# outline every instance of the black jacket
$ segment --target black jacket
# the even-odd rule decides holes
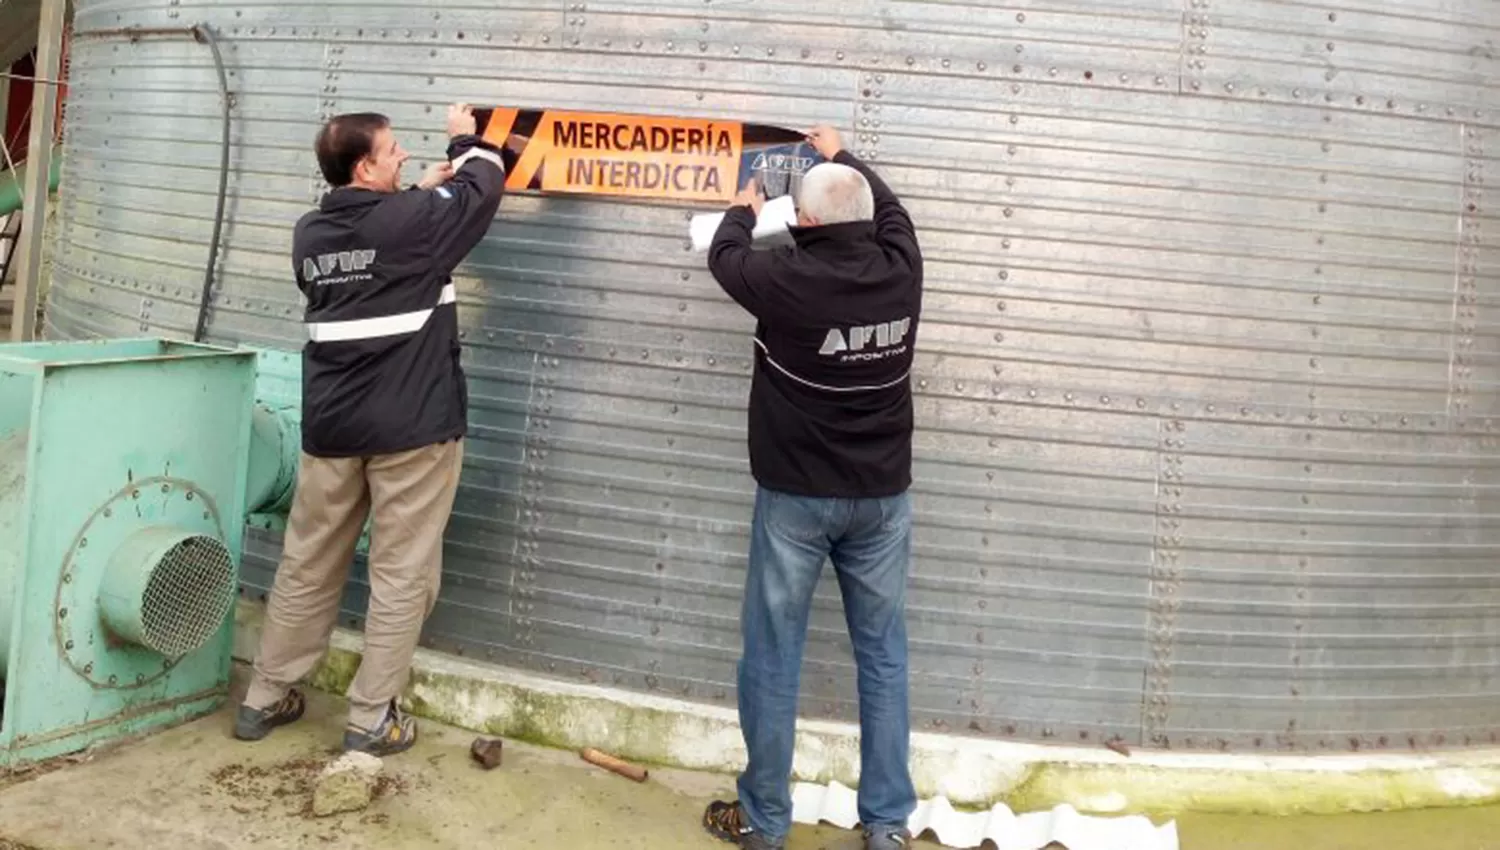
[[[899,200],[872,170],[845,150],[833,160],[858,169],[870,183],[875,201],[873,221],[791,229],[797,246],[761,251],[750,248],[755,216],[747,206],[733,207],[726,213],[709,251],[709,268],[726,293],[757,318],[755,367],[749,408],[749,452],[753,476],[765,488],[811,497],[865,498],[898,495],[910,487],[913,404],[909,378],[921,307],[922,261],[913,223]]]
[[[308,454],[325,457],[363,457],[409,450],[462,437],[466,433],[467,395],[460,359],[456,299],[450,275],[487,231],[503,196],[504,170],[499,164],[507,154],[473,135],[452,139],[447,155],[456,161],[468,154],[450,181],[438,189],[383,193],[352,187],[334,189],[294,227],[292,257],[299,287],[306,297],[307,342],[303,350],[302,444]]]

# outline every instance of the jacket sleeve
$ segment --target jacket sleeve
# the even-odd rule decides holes
[[[444,274],[451,274],[485,235],[497,212],[503,195],[506,172],[514,162],[514,155],[472,135],[454,137],[446,153],[455,166],[455,174],[446,184],[425,193],[426,211],[434,262]]]
[[[903,256],[914,271],[921,270],[921,254],[913,222],[900,200],[877,173],[847,150],[841,150],[832,161],[855,168],[865,177],[871,187],[874,200],[874,224],[877,236],[881,243],[897,251]]]
[[[769,298],[773,285],[771,267],[772,257],[770,251],[754,251],[752,233],[756,220],[754,212],[747,206],[735,206],[727,210],[715,234],[708,253],[708,266],[715,279],[727,295],[758,319],[764,319],[774,308],[773,299]]]

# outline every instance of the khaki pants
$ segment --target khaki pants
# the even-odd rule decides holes
[[[310,674],[327,650],[348,572],[367,514],[372,517],[369,569],[371,594],[366,622],[363,660],[348,692],[351,724],[367,729],[379,725],[390,702],[403,692],[422,626],[434,606],[440,586],[443,541],[460,474],[464,443],[457,440],[402,453],[364,458],[321,458],[302,454],[282,559],[275,576],[246,705],[265,709],[285,696],[290,686]]]

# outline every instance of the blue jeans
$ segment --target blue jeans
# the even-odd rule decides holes
[[[831,560],[836,571],[857,667],[861,740],[861,772],[858,790],[858,811],[864,827],[904,826],[917,804],[908,766],[909,734],[908,653],[904,609],[911,541],[911,503],[909,494],[879,499],[824,499],[800,497],[759,488],[756,496],[747,582],[742,613],[743,655],[739,665],[738,692],[740,719],[750,762],[738,782],[739,799],[753,828],[774,843],[784,840],[791,826],[790,784],[801,664],[812,599],[825,559]]]

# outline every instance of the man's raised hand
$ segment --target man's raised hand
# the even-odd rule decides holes
[[[735,197],[730,207],[743,206],[749,206],[758,218],[764,203],[758,182],[755,178],[751,178]]]
[[[830,161],[842,150],[842,143],[839,131],[831,126],[827,125],[819,125],[808,132],[807,140],[824,159]]]
[[[477,130],[477,123],[471,106],[465,103],[458,103],[449,106],[447,116],[447,130],[450,138],[465,135],[474,135]]]
[[[454,176],[454,169],[451,162],[446,160],[434,164],[428,167],[418,184],[420,189],[433,189],[447,182]]]

